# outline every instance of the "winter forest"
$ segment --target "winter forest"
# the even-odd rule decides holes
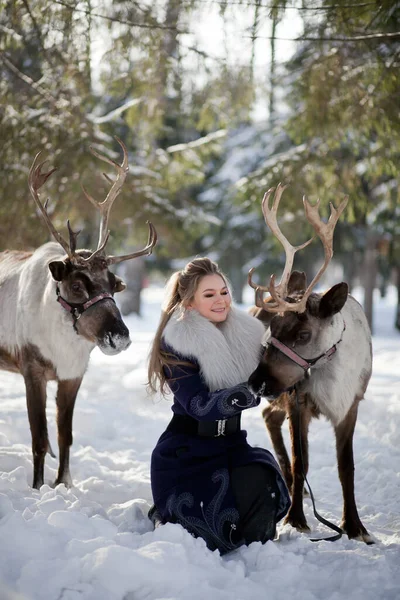
[[[399,475],[400,443],[400,2],[389,0],[0,0],[0,253],[6,250],[32,251],[52,238],[28,190],[29,171],[37,152],[55,171],[44,185],[48,213],[55,228],[67,237],[67,220],[78,235],[78,247],[96,250],[100,218],[93,204],[106,198],[114,172],[95,153],[122,163],[121,140],[127,149],[129,171],[110,214],[107,252],[117,255],[130,254],[145,247],[151,220],[159,239],[151,255],[112,267],[128,286],[117,298],[132,340],[131,347],[114,358],[94,349],[76,403],[71,454],[72,487],[53,486],[59,462],[47,454],[42,488],[32,489],[32,452],[23,377],[0,369],[0,600],[260,600],[264,598],[314,600],[394,600],[400,596],[400,490]],[[334,256],[321,281],[321,290],[344,280],[363,307],[372,332],[373,370],[371,381],[360,408],[354,440],[356,496],[359,514],[375,542],[372,546],[344,537],[336,542],[310,543],[309,536],[281,523],[276,541],[248,546],[222,557],[176,524],[154,529],[146,514],[152,503],[149,468],[151,451],[172,415],[168,400],[146,396],[147,356],[159,320],[164,285],[169,275],[195,256],[211,256],[229,277],[235,302],[245,310],[254,304],[254,291],[248,285],[248,271],[254,266],[253,282],[266,286],[272,273],[281,274],[285,263],[283,247],[265,223],[260,203],[265,192],[280,182],[287,184],[279,209],[279,226],[295,247],[314,235],[303,211],[303,195],[313,204],[320,198],[320,215],[327,221],[330,203],[337,207],[347,195],[350,199],[334,230]],[[310,426],[310,478],[320,514],[339,524],[342,502],[332,426],[322,418]],[[313,277],[325,258],[321,243],[317,240],[296,254],[295,267]],[[251,444],[272,449],[260,410],[255,409],[243,419]],[[49,438],[57,454],[55,383],[49,382],[47,408]],[[305,512],[313,534],[328,535],[314,517],[310,498],[305,498]]]

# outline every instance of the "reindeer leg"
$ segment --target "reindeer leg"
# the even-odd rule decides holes
[[[32,368],[26,369],[23,374],[26,388],[26,395],[28,415],[32,439],[33,469],[33,479],[32,488],[39,489],[43,485],[44,479],[44,468],[45,456],[48,449],[48,438],[46,412],[46,387],[47,383],[44,377],[38,376],[33,365]]]
[[[357,417],[359,400],[357,397],[345,418],[335,429],[338,470],[343,493],[343,514],[341,526],[350,539],[357,539],[362,540],[368,544],[374,543],[360,519],[358,513],[355,500],[354,487],[354,467],[353,444],[353,436]]]
[[[54,485],[63,483],[68,487],[72,486],[72,481],[69,468],[70,447],[73,443],[72,428],[73,413],[76,397],[83,378],[59,381],[56,399],[57,411],[58,444],[60,454],[58,475]]]
[[[263,411],[262,414],[277,458],[287,486],[290,491],[292,487],[293,479],[291,469],[291,465],[287,451],[284,442],[282,434],[282,425],[286,417],[286,410],[274,408],[273,404],[269,404]]]
[[[309,531],[303,508],[304,475],[307,475],[308,469],[308,429],[312,415],[303,397],[300,401],[300,406],[297,407],[294,396],[288,404],[288,410],[289,428],[292,446],[292,473],[293,481],[291,493],[292,497],[292,503],[284,522],[288,523],[294,527],[299,531]],[[301,452],[300,449],[300,438],[301,440]]]

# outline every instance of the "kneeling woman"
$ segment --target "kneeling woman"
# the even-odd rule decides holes
[[[256,540],[263,543],[275,537],[276,523],[288,512],[289,496],[278,466],[270,452],[261,448],[252,448],[246,441],[246,432],[239,427],[242,410],[259,406],[260,399],[253,396],[245,383],[258,364],[264,327],[258,320],[231,306],[231,296],[225,277],[209,258],[198,258],[189,263],[184,270],[174,274],[169,281],[161,319],[151,351],[149,367],[149,386],[151,391],[165,393],[167,386],[173,394],[173,417],[152,453],[151,481],[154,504],[149,514],[154,523],[179,523],[192,534],[204,538],[208,547],[225,553]]]

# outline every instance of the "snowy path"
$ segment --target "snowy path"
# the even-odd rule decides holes
[[[39,492],[31,489],[32,466],[29,429],[25,405],[23,379],[0,371],[0,600],[204,600],[285,600],[293,597],[302,600],[397,600],[400,596],[400,335],[392,330],[394,295],[379,303],[374,340],[374,371],[365,402],[361,402],[355,437],[356,494],[360,517],[377,542],[372,547],[343,537],[339,542],[312,544],[307,538],[288,527],[279,526],[279,540],[262,546],[256,543],[223,558],[207,550],[203,541],[194,539],[179,526],[166,525],[153,532],[146,515],[150,503],[149,462],[152,449],[170,417],[169,401],[148,399],[144,389],[146,356],[159,316],[159,297],[147,289],[143,318],[127,318],[134,342],[127,352],[110,358],[95,350],[76,405],[71,470],[75,486],[69,490],[44,485]],[[341,491],[336,470],[333,432],[326,420],[312,422],[310,433],[310,480],[320,513],[338,523],[341,515]],[[258,409],[245,412],[244,424],[252,444],[271,447]],[[48,414],[50,441],[56,450],[54,386],[49,384]],[[313,534],[330,534],[313,518],[310,500],[306,500],[305,511]],[[46,460],[45,479],[49,484],[55,479],[57,461],[48,456]]]

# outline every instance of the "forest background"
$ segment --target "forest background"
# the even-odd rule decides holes
[[[102,164],[89,152],[90,145],[118,161],[121,153],[115,135],[125,142],[129,152],[130,172],[110,219],[109,252],[124,252],[145,244],[148,218],[155,224],[160,240],[147,267],[155,274],[164,274],[191,256],[207,254],[216,259],[229,276],[239,303],[249,267],[256,266],[260,283],[266,284],[270,274],[281,270],[284,260],[283,250],[266,227],[261,212],[261,198],[267,189],[281,181],[290,183],[281,201],[282,229],[294,245],[311,237],[300,200],[304,193],[312,202],[321,197],[321,213],[327,217],[329,201],[336,204],[349,194],[350,201],[336,229],[334,245],[337,269],[330,270],[334,276],[365,287],[364,308],[372,326],[372,290],[378,285],[383,295],[390,280],[397,285],[400,299],[400,1],[314,0],[142,0],[0,0],[0,248],[31,249],[48,240],[46,228],[40,224],[26,183],[30,166],[38,150],[58,169],[46,185],[51,217],[58,230],[65,230],[67,217],[75,230],[80,228],[79,246],[96,248],[98,221],[94,208],[83,196],[82,183],[98,201],[105,197],[109,184],[101,175]],[[298,255],[296,266],[312,276],[323,254],[316,242]],[[207,27],[207,15],[212,13],[221,27],[222,47],[218,54],[212,53],[213,29]],[[289,58],[279,53],[279,41],[293,40],[294,54]],[[296,37],[287,23],[291,15],[296,17],[300,33]],[[400,301],[394,324],[400,330]],[[198,23],[206,23],[200,33]]]

